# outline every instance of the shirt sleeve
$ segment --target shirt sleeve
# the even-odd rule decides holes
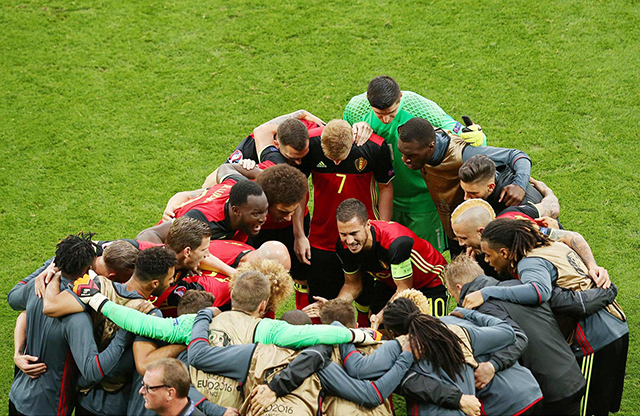
[[[214,313],[209,308],[198,312],[192,328],[191,341],[188,347],[189,364],[205,372],[212,373],[231,378],[243,382],[249,370],[252,355],[256,344],[232,345],[222,347],[210,346],[208,340],[208,330]]]
[[[475,327],[469,326],[464,327],[469,334],[473,350],[475,356],[492,353],[505,347],[515,342],[515,334],[511,326],[501,319],[472,310],[461,308],[454,309],[460,312],[466,319],[475,324]]]
[[[429,375],[409,371],[403,380],[400,389],[400,393],[408,399],[426,403],[432,403],[440,407],[451,409],[459,409],[460,400],[463,394],[461,390],[455,385],[451,383]]]
[[[346,106],[343,114],[343,118],[352,125],[357,122],[364,121],[365,116],[372,110],[370,103],[366,97],[366,93],[364,93],[353,97]]]
[[[264,162],[269,161],[275,164],[279,164],[286,163],[286,159],[284,157],[275,146],[276,145],[272,145],[264,148],[261,152],[259,156],[259,162]]]
[[[559,315],[566,315],[579,320],[589,315],[591,315],[606,307],[614,301],[617,295],[617,288],[613,283],[608,289],[598,288],[594,288],[583,291],[577,291],[561,288],[557,286],[553,288],[549,303],[553,311]]]
[[[488,360],[493,364],[496,371],[500,371],[510,367],[518,361],[528,344],[528,338],[522,329],[518,326],[516,322],[511,319],[507,311],[498,304],[491,302],[486,302],[477,309],[483,313],[500,319],[509,324],[515,333],[516,339],[514,343],[491,354]]]
[[[555,271],[555,267],[548,261],[540,258],[524,258],[518,264],[518,272],[522,285],[512,286],[498,286],[486,287],[480,290],[485,300],[492,298],[508,301],[514,303],[526,305],[533,305],[542,303],[549,300],[551,294],[552,282],[552,271]]]
[[[339,238],[336,244],[336,254],[340,261],[342,266],[343,272],[349,274],[353,274],[357,272],[360,268],[359,264],[358,264],[354,255],[347,249],[343,247],[342,243]]]
[[[413,269],[411,261],[411,254],[414,244],[413,238],[406,236],[402,236],[397,238],[390,244],[388,252],[389,252],[389,258],[391,273],[394,280],[403,280],[413,276]]]
[[[283,396],[290,393],[302,385],[305,380],[322,368],[329,364],[333,347],[326,345],[317,345],[305,349],[296,357],[279,373],[268,383],[270,389],[279,397]]]
[[[497,167],[504,166],[510,166],[515,172],[513,183],[526,190],[529,183],[532,163],[528,155],[523,151],[516,149],[489,147],[479,147],[467,146],[463,151],[463,161],[467,160],[474,155],[483,154],[487,156],[494,161]]]
[[[358,351],[353,344],[343,344],[339,346],[341,354],[343,367],[349,376],[359,379],[377,379],[390,369],[393,364],[402,351],[400,344],[394,340],[386,341],[379,347],[369,355],[365,355]]]
[[[376,158],[374,168],[374,177],[377,183],[387,184],[393,180],[395,174],[392,162],[391,155],[390,144],[383,142],[379,149],[376,153]]]
[[[54,256],[46,261],[42,266],[16,284],[9,292],[7,298],[10,307],[15,310],[25,310],[29,292],[34,290],[34,284],[29,285],[29,283],[50,265],[54,261]]]
[[[426,98],[414,92],[408,91],[403,91],[403,97],[401,102],[402,110],[407,112],[413,116],[422,118],[427,120],[432,124],[434,128],[438,128],[451,131],[455,134],[459,134],[463,126],[450,116],[437,104],[433,101]]]
[[[411,365],[413,364],[413,355],[408,352],[402,352],[398,358],[384,375],[374,382],[354,379],[348,376],[343,369],[338,364],[331,362],[326,368],[319,371],[318,374],[323,386],[329,394],[341,397],[366,407],[376,407],[383,403],[386,397],[390,395],[400,383]]]
[[[64,334],[69,346],[75,362],[80,372],[80,378],[77,385],[85,387],[89,386],[98,382],[115,367],[133,336],[126,331],[120,330],[105,350],[99,353],[93,335],[93,330],[90,318],[87,313],[82,312],[63,317],[64,329]]]
[[[326,344],[330,345],[351,342],[353,335],[347,328],[329,325],[291,325],[284,321],[276,320],[265,318],[260,321],[257,325],[253,341],[264,344],[272,344],[283,347],[298,348],[319,344]]]
[[[190,322],[186,322],[188,315],[184,315],[177,318],[162,318],[157,316],[144,314],[134,309],[109,301],[104,304],[102,309],[102,313],[117,325],[122,328],[135,334],[149,338],[158,339],[173,344],[189,344],[191,329]]]

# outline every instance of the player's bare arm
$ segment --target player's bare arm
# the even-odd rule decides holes
[[[254,180],[264,170],[258,167],[255,167],[251,169],[247,169],[241,164],[232,163],[227,163],[222,165],[216,170],[217,174],[217,183],[221,183],[225,179],[231,175],[235,174],[239,174],[249,179]]]
[[[228,265],[211,253],[207,256],[200,262],[199,267],[202,270],[213,271],[227,276],[231,276],[236,273],[236,269]]]
[[[558,218],[560,211],[560,207],[558,199],[553,192],[544,182],[540,181],[530,178],[529,181],[543,196],[543,199],[538,204],[534,204],[537,209],[541,218],[547,216],[553,218]]]
[[[393,187],[391,180],[388,184],[378,183],[379,196],[378,207],[379,214],[380,220],[387,221],[391,221],[393,210]]]
[[[26,311],[24,311],[17,317],[14,333],[14,363],[20,370],[32,379],[36,379],[48,369],[45,363],[38,363],[39,358],[31,355],[24,354],[27,328]]]
[[[597,287],[601,287],[607,289],[610,287],[611,283],[607,270],[597,265],[591,249],[588,243],[580,233],[572,231],[555,229],[550,229],[549,238],[554,241],[560,241],[572,248],[581,258],[587,267],[589,275],[596,284]]]
[[[305,203],[301,203],[295,211],[293,215],[292,221],[294,236],[294,250],[297,257],[300,262],[305,264],[310,265],[311,256],[310,243],[304,231],[304,214],[305,210],[303,207]]]
[[[363,289],[362,276],[362,272],[359,270],[353,273],[344,273],[345,281],[343,286],[338,295],[338,297],[347,301],[352,302],[359,296]]]
[[[146,241],[158,244],[164,244],[165,241],[168,235],[169,229],[171,225],[171,221],[166,221],[160,224],[146,229],[142,231],[136,236],[136,240],[142,241]]]
[[[170,198],[163,213],[162,219],[165,221],[169,221],[175,217],[175,210],[188,201],[199,196],[204,192],[206,192],[206,188],[189,191],[185,191],[179,192]]]
[[[134,359],[137,371],[141,375],[145,374],[147,365],[152,362],[162,358],[175,358],[183,351],[188,347],[185,345],[173,344],[158,348],[155,343],[146,341],[138,341],[133,344]]]
[[[43,300],[43,313],[50,317],[56,318],[79,312],[83,312],[84,308],[72,294],[66,291],[60,292],[60,275],[58,272],[47,286]]]

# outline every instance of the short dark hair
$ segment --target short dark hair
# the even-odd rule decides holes
[[[303,122],[296,118],[289,118],[280,124],[277,129],[277,136],[280,146],[288,146],[298,151],[303,151],[308,147],[309,137],[309,131]]]
[[[406,142],[417,142],[422,145],[426,146],[435,141],[435,130],[429,121],[418,117],[414,117],[406,122],[405,124],[399,127],[399,140]]]
[[[208,224],[196,219],[187,216],[183,216],[174,220],[169,229],[165,245],[170,249],[177,253],[181,252],[188,247],[195,249],[201,245],[203,238],[211,237],[211,229]]]
[[[480,180],[484,182],[495,179],[496,169],[495,163],[487,155],[475,155],[463,163],[459,170],[458,175],[460,180],[466,183],[473,183]]]
[[[189,392],[191,383],[189,374],[186,365],[180,361],[174,358],[162,358],[147,365],[146,370],[149,371],[158,369],[162,369],[162,384],[168,387],[174,388],[176,391],[176,397],[181,399],[187,397]]]
[[[349,198],[341,203],[338,207],[336,211],[336,218],[338,222],[345,223],[351,221],[355,216],[361,224],[365,224],[368,219],[368,213],[365,205],[360,201],[354,198]]]
[[[312,324],[312,320],[307,314],[300,310],[294,309],[295,310],[290,310],[286,312],[282,315],[280,319],[292,325],[307,325]]]
[[[336,298],[329,301],[323,305],[320,311],[320,319],[323,324],[330,324],[335,321],[338,321],[347,327],[351,328],[356,326],[355,309],[352,304],[352,303],[340,298]]]
[[[231,187],[229,195],[229,204],[232,206],[241,206],[247,203],[249,195],[251,195],[259,197],[264,194],[263,190],[259,184],[255,182],[248,180],[242,180]]]
[[[135,267],[135,263],[139,254],[139,250],[126,240],[118,240],[111,243],[104,249],[102,257],[105,265],[110,271],[119,274],[132,273]]]
[[[299,202],[304,198],[308,191],[308,181],[305,175],[299,170],[286,164],[280,164],[269,167],[259,174],[256,181],[261,187],[268,199],[269,205],[282,204],[289,206]]]
[[[55,260],[55,264],[60,270],[63,276],[70,279],[75,279],[81,276],[92,264],[96,256],[96,246],[92,241],[93,233],[85,233],[81,232],[77,235],[69,235],[59,242],[56,247]]]
[[[401,91],[397,82],[391,76],[377,76],[369,82],[367,90],[367,98],[371,106],[377,109],[384,110],[390,107],[400,99],[401,95]]]
[[[212,293],[202,290],[187,290],[180,300],[177,307],[177,315],[194,314],[200,310],[214,305],[215,297]]]
[[[177,262],[175,252],[169,248],[159,246],[149,248],[141,252],[137,258],[134,272],[136,277],[143,282],[149,282],[153,280],[163,280],[167,275],[170,268],[176,266]]]

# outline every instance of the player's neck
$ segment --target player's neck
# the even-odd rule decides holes
[[[372,226],[368,226],[367,228],[366,226],[367,235],[367,239],[364,244],[363,247],[363,251],[368,251],[372,249],[373,245],[373,235]]]

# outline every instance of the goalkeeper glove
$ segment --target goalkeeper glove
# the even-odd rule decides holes
[[[84,303],[92,307],[96,312],[100,312],[104,305],[109,299],[100,292],[100,281],[98,275],[90,269],[87,274],[77,279],[73,284],[72,290],[80,299]]]
[[[363,346],[376,344],[378,342],[376,339],[377,336],[376,331],[368,328],[363,329],[357,328],[359,329],[350,329],[353,336],[351,342],[355,344],[363,345]]]
[[[486,145],[486,135],[484,134],[480,125],[473,123],[471,119],[467,116],[462,116],[465,126],[462,130],[460,136],[462,139],[473,146],[479,146]]]

